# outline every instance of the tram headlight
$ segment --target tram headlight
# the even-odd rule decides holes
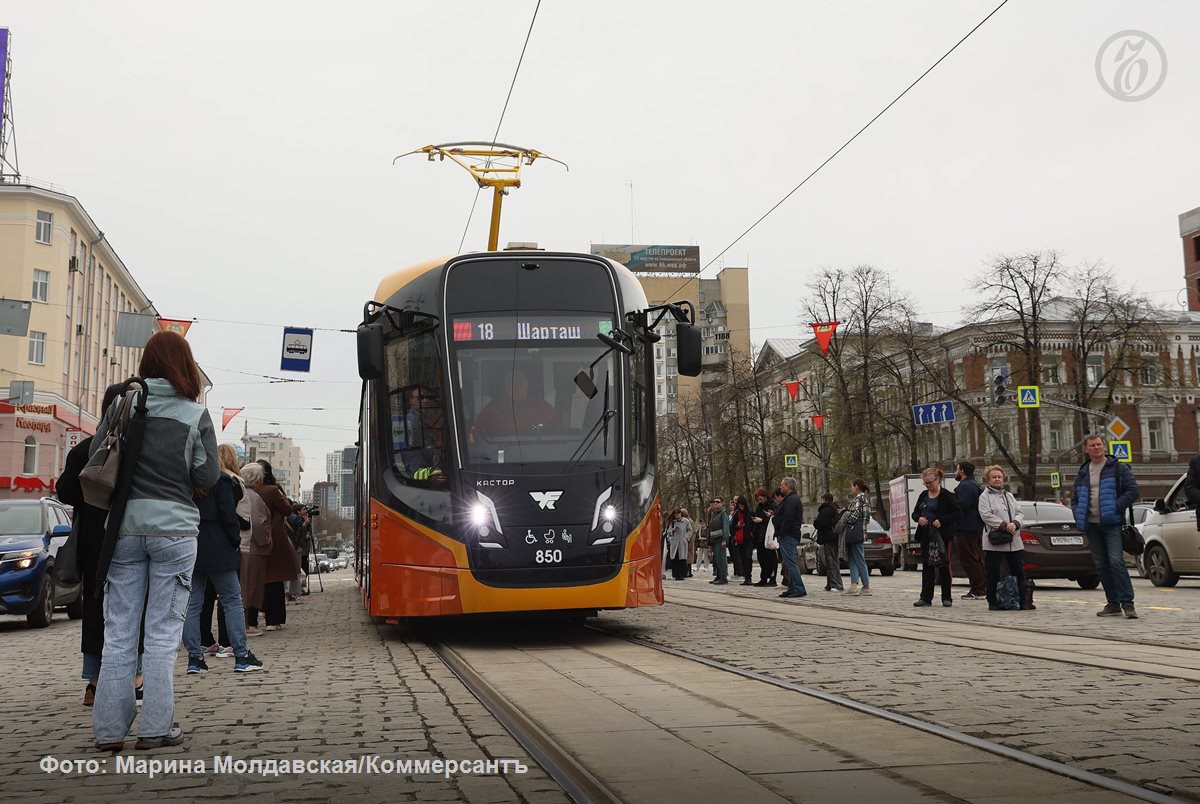
[[[478,539],[477,543],[479,547],[501,549],[506,546],[500,521],[495,505],[491,499],[482,493],[477,491],[477,500],[469,509],[467,513],[468,520]]]
[[[594,546],[612,543],[616,538],[616,528],[619,517],[617,507],[609,501],[613,496],[614,489],[610,486],[598,496],[595,506],[592,523],[592,535],[590,544]]]

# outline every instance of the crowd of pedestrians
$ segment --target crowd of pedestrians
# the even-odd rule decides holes
[[[121,466],[130,479],[113,491],[112,511],[123,510],[118,520],[107,509],[88,504],[80,478],[90,462],[103,461],[107,434],[127,428],[132,406],[120,404],[122,385],[113,385],[103,395],[103,418],[95,435],[71,449],[56,487],[61,500],[73,506],[84,599],[81,645],[86,706],[93,706],[93,732],[98,750],[121,751],[134,721],[138,718],[138,750],[182,744],[185,732],[174,720],[174,668],[181,644],[186,648],[188,674],[208,673],[207,658],[228,658],[234,673],[261,671],[263,664],[250,649],[247,638],[286,627],[287,584],[303,576],[296,544],[307,544],[307,511],[284,496],[266,460],[241,465],[233,445],[218,445],[209,413],[197,401],[202,391],[201,376],[186,340],[172,332],[161,332],[148,339],[138,369],[147,389],[144,414],[140,450],[120,456]],[[212,635],[213,603],[217,604],[218,637]],[[258,629],[258,612],[265,614],[266,628]]]
[[[975,480],[976,466],[964,460],[955,467],[956,486],[952,492],[944,487],[944,471],[934,465],[920,474],[924,488],[910,513],[914,542],[919,545],[922,570],[921,592],[914,607],[933,607],[936,590],[942,607],[953,607],[951,560],[956,554],[970,585],[963,600],[987,600],[989,610],[1034,609],[1032,580],[1025,579],[1022,530],[1025,515],[1007,485],[1005,469],[994,464],[983,471],[983,486]],[[683,507],[671,512],[664,528],[664,553],[673,581],[691,578],[693,566],[713,565],[712,585],[728,585],[730,572],[745,585],[784,586],[780,598],[806,598],[801,549],[808,527],[794,477],[783,477],[773,494],[763,486],[753,492],[754,508],[744,495],[732,494],[728,510],[722,497],[713,497],[700,524],[692,521]],[[1084,532],[1106,597],[1100,616],[1137,618],[1132,584],[1123,554],[1122,518],[1140,496],[1131,468],[1107,453],[1103,437],[1093,434],[1085,439],[1086,458],[1073,483],[1073,512],[1078,529]],[[811,525],[811,535],[826,571],[825,591],[859,596],[872,594],[865,550],[872,509],[867,482],[859,477],[851,482],[846,506],[839,506],[833,493],[824,493]],[[845,589],[840,569],[843,562],[850,568],[850,588]],[[759,581],[752,580],[755,556],[760,569]],[[1194,467],[1200,489],[1200,458]],[[782,582],[776,575],[782,564]]]

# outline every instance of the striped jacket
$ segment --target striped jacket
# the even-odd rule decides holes
[[[133,473],[132,485],[119,535],[198,536],[200,515],[192,496],[196,488],[210,489],[220,476],[215,431],[207,410],[196,402],[181,397],[167,380],[146,378],[149,393],[146,429],[139,457]],[[114,403],[100,425],[92,443],[92,452],[103,442],[117,407]]]

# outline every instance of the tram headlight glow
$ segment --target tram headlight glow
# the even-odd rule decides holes
[[[486,506],[481,503],[476,503],[472,508],[470,514],[472,523],[477,527],[481,527],[488,523],[491,518],[490,512]]]
[[[605,506],[602,508],[601,517],[604,523],[612,523],[616,520],[617,512],[615,506],[610,504]]]

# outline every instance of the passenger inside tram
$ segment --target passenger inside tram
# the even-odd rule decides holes
[[[475,431],[482,435],[509,435],[552,431],[559,426],[558,412],[540,395],[531,396],[528,377],[521,368],[514,367],[513,371],[504,376],[504,391],[490,400],[480,412],[474,423]]]

